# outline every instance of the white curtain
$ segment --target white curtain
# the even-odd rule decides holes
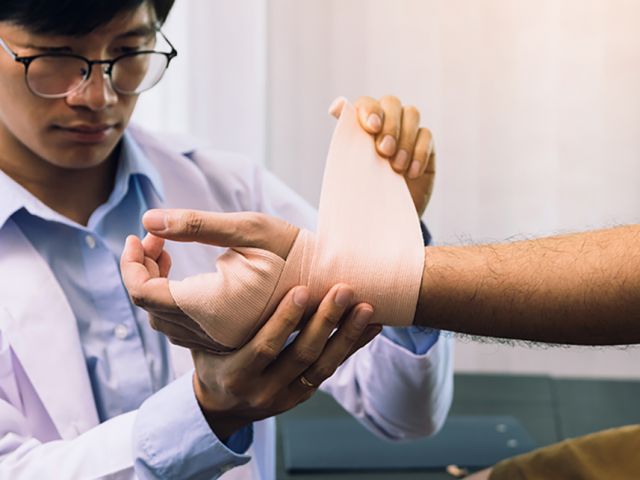
[[[270,0],[268,4],[269,54],[268,98],[269,166],[313,203],[318,199],[323,163],[334,122],[325,113],[334,96],[397,94],[405,102],[419,106],[424,123],[433,129],[439,156],[437,186],[426,219],[438,242],[451,243],[516,238],[640,221],[640,34],[636,25],[640,16],[640,2],[625,0]],[[579,375],[640,376],[640,349],[538,349],[460,342],[457,349],[457,367],[462,370],[520,371]]]
[[[266,28],[266,0],[177,0],[163,31],[179,52],[163,79],[155,88],[141,95],[133,120],[156,131],[191,135],[200,141],[219,149],[243,153],[258,162],[263,162],[266,149],[266,53],[267,49]]]

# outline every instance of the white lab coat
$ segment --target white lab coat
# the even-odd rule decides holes
[[[58,479],[133,478],[132,433],[137,410],[99,423],[74,315],[61,288],[51,270],[10,219],[0,233],[0,479]],[[432,433],[442,424],[449,408],[452,394],[451,349],[449,339],[440,339],[427,355],[415,355],[380,336],[349,360],[323,386],[352,414],[379,434],[394,438],[405,438]],[[238,156],[197,149],[189,159],[180,153],[190,149],[173,141],[159,140],[140,130],[131,128],[134,137],[162,175],[165,193],[165,206],[218,211],[257,210],[281,216],[298,225],[313,228],[315,213],[304,202],[265,171]],[[273,479],[275,475],[275,436],[273,419],[256,423],[251,465],[232,469],[222,477]],[[173,259],[172,275],[177,278],[213,269],[216,253],[213,248],[194,244],[171,244],[169,249]],[[188,350],[172,346],[172,358],[176,377],[193,367]]]

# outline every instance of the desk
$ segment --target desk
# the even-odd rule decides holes
[[[451,413],[473,415],[512,415],[519,420],[540,447],[571,437],[585,434],[602,429],[640,422],[640,409],[637,404],[640,399],[640,382],[608,380],[561,379],[542,376],[483,375],[459,374],[455,377],[455,392]],[[284,470],[281,432],[279,428],[277,446],[277,479],[282,480],[317,480],[321,479],[340,480],[370,479],[375,480],[407,480],[411,479],[434,480],[452,480],[450,476],[442,472],[407,471],[353,473],[289,474]],[[299,419],[314,417],[331,417],[347,415],[330,396],[319,393],[303,405],[278,417],[277,421],[279,425]]]

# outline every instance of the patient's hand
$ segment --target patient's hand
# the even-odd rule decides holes
[[[164,213],[156,210],[146,214],[142,220],[149,233],[142,241],[133,235],[128,238],[121,259],[121,269],[124,282],[134,303],[149,312],[151,326],[165,334],[172,343],[188,348],[218,352],[226,349],[208,336],[198,323],[183,312],[176,303],[169,287],[168,275],[171,265],[171,259],[164,247],[164,238],[180,241],[196,241],[225,247],[253,247],[271,252],[285,260],[298,233],[298,228],[280,219],[254,212],[222,214],[181,210],[168,210]],[[162,230],[155,229],[154,215],[161,215],[166,228]],[[153,232],[164,237],[156,236]]]
[[[165,334],[172,343],[191,349],[200,349],[210,351],[218,351],[218,346],[202,329],[197,323],[182,312],[176,304],[170,292],[167,276],[171,266],[171,260],[169,255],[164,249],[164,239],[148,234],[142,241],[136,236],[128,236],[121,259],[121,271],[124,283],[134,304],[143,308],[149,313],[149,320],[151,327]]]
[[[151,326],[167,335],[173,343],[189,348],[199,348],[214,352],[227,352],[244,344],[275,309],[278,298],[271,300],[282,270],[292,245],[299,232],[298,228],[277,218],[251,212],[222,214],[181,210],[168,210],[166,217],[161,219],[162,230],[155,229],[154,214],[163,215],[161,211],[152,212],[144,216],[144,222],[150,234],[142,241],[133,236],[127,239],[121,262],[122,275],[133,302],[149,311]],[[170,240],[191,241],[233,247],[217,259],[218,272],[203,273],[171,284],[167,278],[170,266],[170,256],[163,250],[165,233]],[[279,299],[294,283],[278,293]]]
[[[370,97],[361,97],[354,103],[358,113],[359,121],[364,130],[374,136],[377,151],[381,156],[389,159],[394,170],[400,174],[404,175],[418,215],[422,216],[429,202],[433,189],[435,174],[435,149],[431,131],[425,127],[420,127],[420,113],[416,107],[403,105],[397,97],[388,95],[376,100]],[[329,110],[332,115],[339,118],[345,99],[341,97],[334,101]]]
[[[211,355],[217,346],[194,321],[182,313],[173,300],[166,278],[170,268],[170,258],[163,248],[164,240],[150,234],[142,241],[135,236],[128,237],[121,261],[121,268],[124,281],[134,302],[149,311],[152,326],[168,336],[172,342],[192,349],[195,367],[194,386],[196,397],[213,431],[223,440],[247,423],[280,413],[309,398],[323,381],[330,376],[347,358],[374,338],[381,330],[380,325],[369,325],[374,311],[368,304],[353,305],[354,292],[348,285],[336,285],[330,289],[318,308],[293,342],[287,345],[287,340],[301,322],[309,300],[308,287],[296,287],[287,293],[273,314],[248,343],[227,355]],[[245,246],[262,248],[286,257],[299,230],[286,222],[259,214],[223,214],[190,212],[169,210],[166,226],[158,231],[168,238],[184,241],[198,241],[223,246]],[[162,211],[151,211],[143,219],[146,229],[155,232],[153,214],[163,215]]]

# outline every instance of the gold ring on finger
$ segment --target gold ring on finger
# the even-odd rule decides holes
[[[307,379],[304,375],[300,375],[299,380],[302,385],[309,388],[316,388],[316,386]]]

